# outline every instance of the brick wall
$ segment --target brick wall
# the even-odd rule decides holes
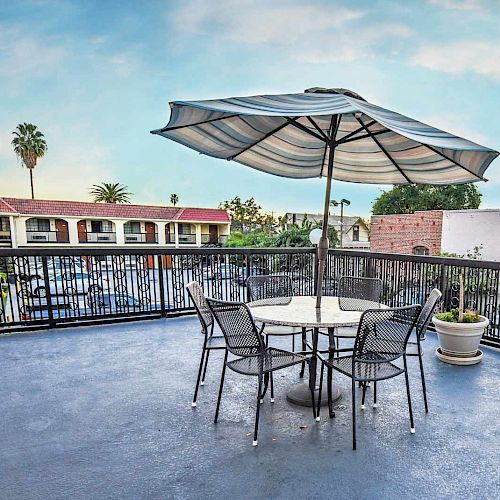
[[[435,255],[439,253],[441,249],[443,211],[421,211],[413,214],[381,215],[371,217],[371,251],[378,252],[412,254],[414,247],[419,246],[425,247],[429,249],[429,255]]]

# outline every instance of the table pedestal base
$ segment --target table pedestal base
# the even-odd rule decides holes
[[[304,383],[297,383],[289,389],[287,396],[287,400],[293,404],[309,407],[312,407],[311,392],[308,384]],[[339,388],[332,384],[332,399],[334,404],[342,397],[342,393]],[[321,400],[321,406],[327,406],[328,402],[327,385],[323,384]],[[315,391],[315,401],[317,405],[319,391],[319,387]]]

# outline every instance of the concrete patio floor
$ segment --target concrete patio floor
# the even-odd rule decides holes
[[[417,433],[410,434],[403,376],[379,385],[379,409],[358,410],[358,451],[352,451],[349,380],[337,374],[335,379],[346,391],[342,402],[348,406],[330,421],[323,410],[321,423],[315,422],[309,409],[292,406],[285,399],[287,387],[298,380],[298,370],[292,367],[275,377],[276,402],[262,405],[259,447],[251,447],[256,379],[228,372],[218,425],[212,423],[223,353],[212,353],[206,384],[201,388],[197,408],[190,408],[202,337],[195,317],[178,318],[20,334],[0,337],[1,399],[0,456],[0,499],[119,498],[337,498],[498,498],[500,494],[500,353],[486,348],[483,363],[472,367],[456,367],[443,364],[435,358],[436,337],[431,333],[424,344],[430,409],[429,415],[424,412],[416,357],[410,360],[411,382]]]

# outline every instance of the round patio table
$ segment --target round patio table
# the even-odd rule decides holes
[[[301,327],[303,332],[307,329],[313,329],[312,342],[309,346],[311,350],[311,358],[309,362],[309,384],[299,383],[293,386],[287,393],[287,398],[290,402],[303,406],[312,406],[311,389],[316,391],[315,397],[317,402],[318,388],[316,383],[318,339],[319,335],[319,329],[328,328],[330,349],[334,349],[333,338],[335,328],[341,327],[358,326],[362,312],[340,310],[338,297],[326,296],[322,297],[321,308],[316,310],[316,296],[296,296],[294,297],[282,297],[266,299],[247,303],[255,320],[267,324],[295,327]],[[341,391],[336,387],[332,387],[332,396],[333,402],[341,398]],[[363,308],[380,308],[380,304],[368,301],[363,301]],[[322,405],[327,405],[327,398],[322,395]]]

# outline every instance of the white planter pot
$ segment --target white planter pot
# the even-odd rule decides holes
[[[432,322],[434,323],[438,336],[442,353],[446,355],[461,357],[471,357],[477,355],[479,344],[485,329],[489,323],[489,319],[480,315],[481,321],[474,323],[458,323],[446,322],[433,317]]]

